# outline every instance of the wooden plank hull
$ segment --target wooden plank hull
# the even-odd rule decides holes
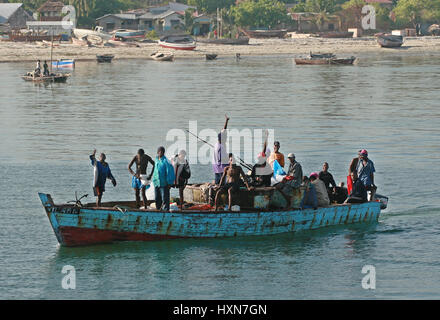
[[[295,209],[272,211],[257,210],[236,212],[191,211],[177,212],[144,211],[132,209],[126,211],[121,208],[81,208],[70,205],[55,205],[50,195],[39,193],[40,198],[59,243],[64,246],[75,246],[88,245],[118,241],[147,241],[182,238],[214,238],[248,236],[265,236],[320,228],[328,226],[361,223],[377,223],[381,211],[379,202],[371,202],[360,204],[333,206],[316,210],[309,209],[305,210]]]
[[[299,59],[295,59],[296,64],[299,65],[353,65],[356,59],[357,58],[352,58],[342,59],[334,58],[326,59],[328,58],[320,59],[303,59],[297,58]]]
[[[380,46],[382,47],[389,48],[397,48],[402,46],[403,44],[403,38],[402,36],[386,35],[381,35],[377,37],[377,41]]]

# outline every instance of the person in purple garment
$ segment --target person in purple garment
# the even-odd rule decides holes
[[[229,157],[226,151],[226,146],[225,144],[227,140],[227,129],[228,123],[230,119],[225,114],[225,122],[224,127],[218,135],[218,140],[214,147],[213,161],[212,163],[215,176],[215,184],[217,185],[219,184],[225,168],[229,165]]]

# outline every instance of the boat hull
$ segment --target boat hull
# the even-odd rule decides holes
[[[71,59],[66,59],[64,60],[52,61],[52,67],[58,69],[74,69],[75,67],[75,60]]]
[[[377,41],[380,46],[386,48],[397,48],[402,46],[403,44],[403,38],[402,36],[386,35],[382,35],[377,37]]]
[[[242,30],[246,35],[247,37],[252,38],[282,38],[287,34],[287,30],[285,29],[281,29],[283,30]]]
[[[310,209],[305,210],[295,209],[272,211],[255,210],[251,211],[231,212],[196,211],[174,212],[146,211],[132,209],[127,211],[121,207],[97,208],[87,207],[81,208],[70,205],[55,205],[50,195],[41,193],[39,195],[59,243],[64,246],[79,246],[120,241],[148,241],[184,238],[215,238],[247,236],[265,236],[320,228],[329,226],[362,223],[377,223],[381,211],[379,202],[370,202],[362,204],[338,205],[316,210]]]
[[[196,44],[195,42],[187,44],[170,43],[162,41],[159,41],[159,45],[164,48],[178,50],[193,50],[196,48]]]
[[[353,65],[356,59],[354,58],[341,59],[335,58],[324,58],[322,59],[295,59],[295,63],[298,65]]]
[[[201,39],[197,41],[200,43],[212,44],[225,45],[248,45],[250,39],[248,38],[229,39],[227,38],[221,38],[219,39]]]
[[[67,79],[68,79],[69,75],[59,75],[55,76],[51,76],[35,77],[35,78],[31,76],[22,76],[23,80],[30,82],[39,83],[51,83],[49,82],[57,83],[66,83]]]

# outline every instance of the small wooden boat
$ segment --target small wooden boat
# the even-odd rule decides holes
[[[356,57],[344,58],[337,58],[334,54],[330,53],[318,54],[312,54],[312,53],[306,58],[295,58],[295,63],[298,65],[353,65],[356,60]]]
[[[196,43],[194,39],[190,36],[188,35],[184,35],[180,36],[166,36],[160,39],[158,43],[161,47],[178,50],[194,50],[196,47]]]
[[[250,38],[283,38],[287,33],[287,29],[281,29],[279,30],[242,30],[244,34]]]
[[[402,46],[403,42],[403,36],[387,34],[381,34],[377,35],[377,41],[380,46],[386,48],[397,48]]]
[[[218,55],[216,54],[206,54],[206,60],[214,60],[216,59]]]
[[[114,38],[120,38],[126,40],[141,39],[145,38],[146,32],[145,30],[133,30],[123,29],[119,29],[113,32],[114,36]]]
[[[113,58],[114,58],[114,55],[106,54],[102,55],[98,55],[96,56],[98,64],[99,63],[111,63]]]
[[[119,241],[146,241],[191,238],[216,238],[250,236],[266,236],[285,233],[290,233],[338,225],[357,224],[369,224],[378,222],[381,211],[381,203],[376,201],[359,204],[352,204],[334,205],[323,208],[302,210],[297,208],[283,209],[247,208],[241,207],[239,212],[225,211],[216,212],[207,209],[207,205],[194,206],[186,210],[166,212],[152,209],[144,210],[137,209],[134,201],[114,202],[102,203],[101,207],[95,207],[94,202],[83,205],[79,199],[73,204],[56,204],[49,194],[39,193],[40,200],[59,243],[64,246],[80,246]],[[265,191],[255,190],[254,202],[263,204],[270,201],[265,196]]]
[[[30,33],[26,34],[19,33],[13,32],[9,32],[9,37],[10,41],[21,42],[27,42],[44,41],[42,40],[48,41],[52,41],[52,37],[54,42],[55,41],[60,41],[61,39],[61,35],[55,36],[48,35],[46,34],[42,34],[38,35]]]
[[[21,77],[26,81],[37,83],[46,83],[50,82],[57,83],[65,83],[70,75],[71,74],[53,74],[49,76],[44,76],[34,77],[31,72]]]
[[[231,45],[248,45],[249,43],[249,38],[247,37],[241,37],[239,38],[230,38],[210,39],[201,39],[197,41],[201,43],[212,44]]]
[[[354,33],[354,32],[336,31],[331,31],[329,32],[321,32],[317,34],[319,37],[326,38],[352,38]]]
[[[156,61],[173,61],[174,59],[174,54],[170,53],[156,52],[152,54],[151,55],[152,59]]]
[[[74,69],[75,67],[75,60],[73,59],[59,59],[61,60],[53,61],[52,62],[52,67],[56,69]]]

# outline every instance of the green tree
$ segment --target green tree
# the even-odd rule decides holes
[[[335,0],[306,0],[304,7],[306,12],[312,12],[317,14],[314,19],[314,23],[315,23],[319,31],[321,32],[322,26],[325,22],[329,20],[329,15],[335,12],[336,6]]]
[[[399,0],[394,10],[395,15],[397,23],[402,26],[411,24],[414,28],[419,23],[423,22],[427,22],[434,21],[440,18],[440,0]]]
[[[208,13],[212,13],[216,12],[217,8],[221,9],[224,8],[228,8],[235,4],[235,0],[190,0],[186,1],[188,5],[195,6],[200,11]]]
[[[257,1],[248,0],[238,4],[238,5],[231,8],[231,13],[236,24],[241,27],[266,27],[270,28],[288,21],[287,11],[285,5],[279,1],[267,0],[255,0]]]

